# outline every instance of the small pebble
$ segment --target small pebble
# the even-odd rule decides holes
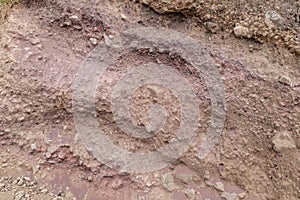
[[[215,182],[214,188],[222,192],[224,192],[224,184],[221,182],[217,182],[216,184]]]
[[[98,44],[98,40],[95,38],[91,38],[89,39],[92,45],[96,46]]]
[[[32,144],[31,145],[31,150],[34,151],[38,148],[37,147],[35,143],[34,143]]]

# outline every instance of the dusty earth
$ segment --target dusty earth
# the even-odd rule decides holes
[[[0,45],[0,142],[0,200],[51,199],[78,199],[95,200],[104,199],[160,200],[169,199],[182,200],[186,199],[213,200],[264,199],[295,200],[300,198],[300,82],[299,49],[299,1],[276,1],[276,5],[265,3],[248,4],[238,0],[236,4],[225,1],[221,3],[210,1],[95,1],[45,1],[29,1],[1,6]],[[210,154],[203,161],[195,155],[208,126],[210,113],[210,98],[203,80],[194,74],[191,66],[178,56],[170,57],[166,52],[146,51],[133,52],[117,60],[105,73],[104,77],[101,81],[110,83],[98,91],[97,114],[100,123],[109,138],[123,148],[134,152],[151,151],[166,144],[173,136],[180,123],[174,119],[180,114],[179,110],[180,104],[169,90],[160,88],[160,92],[152,94],[151,87],[141,87],[133,96],[131,104],[133,120],[136,123],[146,124],[149,120],[145,114],[154,98],[173,114],[168,119],[162,132],[151,140],[139,140],[122,133],[115,124],[107,97],[120,76],[132,67],[149,62],[162,63],[170,66],[184,75],[194,87],[200,100],[200,124],[197,137],[190,150],[167,168],[146,174],[129,174],[107,167],[92,156],[76,139],[76,132],[72,115],[72,92],[71,87],[79,68],[90,51],[100,42],[105,42],[129,28],[150,27],[150,26],[168,28],[184,33],[198,40],[214,61],[220,72],[225,85],[226,99],[226,122],[221,138]],[[256,19],[257,27],[266,26],[267,35],[262,33],[264,29],[254,30],[256,26],[247,26],[247,19]],[[275,31],[278,37],[271,35]]]

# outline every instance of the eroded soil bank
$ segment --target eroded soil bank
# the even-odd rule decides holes
[[[1,8],[2,20],[0,27],[0,156],[0,199],[79,199],[94,200],[111,199],[155,200],[170,199],[223,199],[227,200],[244,199],[278,199],[295,200],[300,198],[300,80],[299,51],[299,1],[288,1],[272,3],[250,3],[246,1],[225,1],[221,3],[209,1],[143,1],[139,2],[127,1],[49,1],[42,1],[18,3],[10,7]],[[202,79],[194,74],[190,64],[178,57],[170,57],[168,53],[156,51],[142,51],[130,53],[116,61],[106,72],[103,81],[106,85],[102,90],[98,91],[97,116],[108,137],[116,144],[129,151],[136,152],[149,151],[168,143],[179,124],[176,120],[180,112],[178,100],[174,99],[171,92],[162,88],[142,87],[133,96],[131,106],[133,119],[138,123],[147,123],[146,111],[151,103],[155,100],[173,113],[167,120],[165,131],[152,140],[136,140],[121,131],[117,126],[113,118],[111,105],[107,99],[114,84],[118,81],[120,76],[134,66],[149,62],[168,65],[184,76],[193,86],[199,97],[200,117],[198,134],[190,150],[167,168],[146,174],[127,174],[107,167],[92,156],[76,139],[76,132],[72,112],[72,84],[80,67],[89,53],[100,43],[105,43],[127,29],[142,27],[158,27],[172,29],[190,36],[198,41],[213,60],[220,71],[226,92],[226,118],[225,127],[219,141],[210,154],[203,160],[197,158],[196,152],[207,129],[210,118],[211,103],[207,88]]]

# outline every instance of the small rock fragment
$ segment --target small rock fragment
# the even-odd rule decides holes
[[[175,177],[183,182],[188,184],[192,182],[193,180],[193,172],[188,168],[184,166],[176,166],[175,171]]]
[[[240,199],[244,199],[247,195],[248,194],[244,192],[242,193],[241,193],[238,195]]]
[[[152,94],[155,95],[159,95],[163,93],[164,93],[164,91],[160,86],[156,85],[147,85],[147,89],[149,89]]]
[[[221,195],[221,197],[227,200],[238,200],[238,195],[234,193],[223,192]]]
[[[67,26],[71,26],[72,24],[73,23],[69,20],[64,21],[61,25],[61,27]]]
[[[213,22],[208,22],[205,24],[207,29],[212,33],[217,33],[220,29],[218,24]]]
[[[210,175],[209,171],[205,171],[204,178],[205,180],[209,180],[210,179]]]
[[[224,192],[224,184],[221,182],[217,182],[214,184],[214,188],[222,192]]]
[[[66,157],[67,156],[65,152],[62,151],[58,153],[58,158],[62,160],[64,160]]]
[[[293,84],[290,78],[286,76],[280,76],[278,80],[279,82],[283,84],[288,86],[293,87]]]
[[[82,27],[79,25],[75,25],[72,27],[78,30],[82,30]]]
[[[95,38],[90,38],[89,41],[90,41],[92,45],[96,46],[98,44],[98,40]]]
[[[185,193],[189,200],[196,200],[197,193],[196,192],[194,189],[188,189],[183,193]]]
[[[24,180],[21,178],[17,183],[18,186],[22,186],[24,184]]]
[[[25,196],[25,192],[23,191],[19,191],[17,192],[16,192],[14,196],[14,200],[20,200],[24,198]]]
[[[119,179],[115,180],[114,180],[112,184],[112,188],[116,190],[117,189],[121,188],[123,185],[123,181]]]
[[[145,200],[147,199],[143,196],[138,196],[138,200]]]
[[[52,155],[50,154],[52,153],[48,152],[46,154],[46,158],[49,159],[50,159]]]
[[[253,52],[254,47],[251,43],[249,46],[249,51],[252,52]]]
[[[81,22],[80,18],[76,15],[73,15],[68,18],[71,20],[72,24],[77,25],[81,23]]]
[[[48,190],[44,188],[44,189],[41,190],[42,195],[43,194],[45,194],[49,191]]]
[[[51,200],[64,200],[64,198],[62,197],[55,197]]]
[[[66,194],[65,191],[59,191],[57,196],[64,197],[65,197]]]
[[[0,191],[5,188],[5,184],[4,183],[0,183]]]
[[[22,117],[18,118],[19,123],[20,122],[23,122],[25,118],[26,117]]]
[[[29,114],[33,111],[29,108],[26,108],[24,111],[25,113]]]
[[[109,35],[108,37],[106,33],[103,33],[104,41],[105,43],[108,47],[111,46],[111,38],[110,40]]]
[[[269,27],[274,27],[276,25],[280,24],[282,20],[280,15],[277,12],[273,11],[267,11],[265,15],[265,24]]]
[[[296,149],[297,148],[295,144],[295,143],[290,135],[286,132],[281,132],[283,133],[278,133],[273,137],[272,142],[274,146],[273,147],[275,151],[283,153],[284,152]]]
[[[126,15],[125,15],[122,13],[120,13],[121,18],[122,20],[126,20],[127,19]]]
[[[38,148],[37,147],[35,143],[34,143],[32,144],[31,145],[31,150],[34,151]]]
[[[11,130],[10,129],[6,129],[5,128],[4,133],[11,133]]]
[[[36,174],[40,169],[40,165],[33,166],[33,170],[32,168],[34,174]]]
[[[41,178],[43,179],[47,177],[48,175],[48,174],[44,172],[44,173],[41,174]]]
[[[92,182],[93,179],[92,176],[88,176],[87,180],[90,182]]]
[[[36,45],[40,43],[40,39],[39,38],[35,38],[31,40],[30,39],[30,43],[33,45]]]
[[[250,37],[249,33],[249,29],[246,27],[239,25],[234,28],[234,33],[236,37]]]
[[[163,175],[162,176],[162,186],[170,192],[173,192],[175,188],[175,185],[173,176],[171,172],[169,172]]]
[[[54,160],[48,160],[48,163],[52,164],[56,164],[57,162]]]

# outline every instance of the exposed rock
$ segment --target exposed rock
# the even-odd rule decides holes
[[[35,175],[40,169],[40,165],[35,165],[37,166],[33,166],[32,170]]]
[[[240,199],[244,199],[247,195],[248,194],[244,192],[242,193],[241,193],[238,195]]]
[[[138,200],[145,200],[147,199],[143,196],[138,196]]]
[[[81,24],[81,22],[80,18],[76,15],[73,15],[68,18],[71,20],[71,21],[73,25],[77,25]]]
[[[31,150],[34,151],[38,148],[37,147],[35,143],[34,143],[32,144],[31,145]]]
[[[18,186],[22,186],[24,184],[24,180],[21,178],[17,183]]]
[[[168,172],[170,173],[167,173],[163,175],[162,176],[162,183],[163,187],[169,191],[169,192],[173,192],[175,188],[174,178],[173,177],[172,173]]]
[[[66,19],[63,23],[62,21],[61,27],[67,26],[71,26],[72,24],[72,23],[69,18],[67,21]]]
[[[98,40],[95,38],[90,38],[89,41],[90,41],[92,45],[96,46],[98,44]]]
[[[58,153],[58,158],[62,160],[63,160],[67,157],[67,153],[63,151],[62,151]]]
[[[123,181],[119,179],[115,179],[117,180],[114,180],[112,184],[112,188],[116,190],[117,189],[121,188],[123,185]]]
[[[281,153],[292,150],[296,149],[296,147],[295,143],[290,135],[286,132],[281,132],[283,133],[278,133],[273,137],[272,141],[274,150]]]
[[[4,183],[0,183],[0,192],[4,187],[5,189],[5,184]]]
[[[49,159],[52,157],[52,154],[49,152],[46,153],[46,158]]]
[[[185,167],[181,166],[177,166],[175,169],[176,177],[178,179],[185,183],[189,184],[190,183],[193,181],[193,171],[192,171],[188,168],[184,166]]]
[[[6,129],[5,128],[4,133],[10,133],[13,132],[9,129]]]
[[[22,117],[18,118],[19,123],[20,122],[23,122],[25,118],[26,117]]]
[[[122,13],[120,13],[121,18],[122,20],[126,20],[127,19],[126,15],[125,15]]]
[[[45,189],[45,188],[41,190],[41,193],[44,194],[48,193],[48,189]]]
[[[244,5],[248,9],[248,13],[243,9],[238,9],[241,5],[233,1],[232,2],[224,1],[207,1],[185,0],[139,0],[139,2],[144,3],[159,13],[181,13],[188,15],[199,17],[203,21],[212,21],[216,22],[227,32],[232,32],[233,23],[238,23],[243,26],[248,27],[249,31],[245,36],[236,36],[239,37],[243,37],[252,38],[258,42],[262,43],[266,42],[270,42],[274,44],[284,44],[293,52],[299,54],[300,50],[299,43],[299,26],[295,24],[299,23],[299,13],[296,8],[298,5],[295,1],[288,2],[284,1],[279,4],[285,5],[280,12],[281,16],[275,11],[271,10],[267,11],[266,9],[275,8],[269,4],[272,2],[262,2],[258,8],[256,4]],[[285,38],[284,40],[280,39],[285,37],[289,35],[289,39]],[[261,12],[265,12],[265,16],[261,16]],[[239,18],[243,15],[242,20]],[[226,10],[226,14],[222,13]]]
[[[110,38],[109,39],[109,35],[108,37],[106,33],[103,33],[104,41],[107,46],[111,46],[111,42],[112,42]]]
[[[205,171],[204,175],[204,179],[207,180],[211,179],[210,178],[210,172],[209,171]]]
[[[62,197],[55,197],[51,200],[64,200],[64,198]]]
[[[186,189],[188,190],[184,190],[186,191],[184,192],[188,198],[190,200],[196,200],[197,194],[195,190],[193,189]]]
[[[40,43],[40,39],[38,38],[33,38],[35,39],[31,39],[30,42],[32,45],[36,45]]]
[[[15,193],[14,200],[20,200],[24,198],[25,196],[25,192],[23,191],[19,191]]]
[[[217,33],[220,29],[218,24],[213,22],[209,22],[205,23],[207,29],[212,33]]]
[[[23,177],[23,180],[27,182],[29,182],[31,179],[28,177]]]
[[[222,192],[224,192],[224,184],[221,182],[217,182],[214,184],[214,188]]]
[[[268,27],[274,27],[276,25],[280,24],[282,20],[282,19],[279,14],[274,11],[267,11],[265,15],[265,22]]]
[[[87,180],[90,182],[94,181],[93,180],[92,176],[88,176]]]
[[[75,25],[72,27],[78,30],[82,30],[82,27],[79,25]]]
[[[251,36],[250,32],[248,28],[244,26],[239,25],[234,28],[234,33],[236,37],[246,37],[250,38]]]
[[[252,52],[253,52],[253,49],[254,47],[251,43],[249,46],[249,51]]]
[[[238,200],[238,195],[234,193],[223,192],[221,195],[221,197],[227,200]]]
[[[177,178],[183,182],[188,184],[192,182],[193,180],[193,175],[191,174],[176,174],[176,178]]]
[[[168,200],[172,199],[172,193],[168,192],[165,190],[161,188],[157,187],[153,188],[155,189],[150,190],[150,191],[147,195],[145,199],[158,200]]]
[[[156,85],[147,85],[147,89],[149,89],[153,95],[159,95],[163,93],[164,93],[164,91],[160,86]]]
[[[280,76],[278,80],[279,82],[285,85],[287,85],[291,87],[293,87],[293,84],[290,78],[286,76]]]

